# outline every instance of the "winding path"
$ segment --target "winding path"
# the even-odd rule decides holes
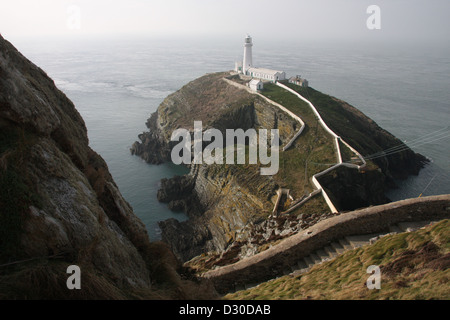
[[[333,213],[337,213],[338,211],[325,191],[322,187],[317,179],[319,177],[326,174],[331,171],[336,169],[341,166],[345,166],[351,168],[357,169],[358,171],[366,166],[366,162],[361,154],[352,147],[333,131],[326,124],[313,104],[308,100],[294,90],[278,82],[277,81],[276,85],[282,88],[295,95],[300,99],[308,104],[318,119],[318,120],[321,125],[333,138],[338,157],[338,163],[331,167],[312,176],[312,181],[317,190],[320,190],[326,202],[330,209]],[[360,166],[355,164],[347,163],[343,162],[340,148],[339,141],[346,145],[349,149],[357,155],[363,164]],[[283,213],[287,213],[291,212],[304,203],[301,202],[291,207]],[[313,197],[313,193],[311,193],[309,197]]]
[[[331,211],[336,214],[338,211],[334,205],[326,192],[320,184],[317,178],[328,173],[329,172],[336,169],[341,166],[344,166],[355,169],[360,170],[366,166],[366,162],[363,156],[340,137],[335,132],[330,129],[320,115],[320,114],[312,103],[294,90],[278,82],[274,84],[293,94],[303,101],[307,103],[317,118],[321,126],[332,136],[336,151],[338,162],[331,167],[312,176],[312,183],[316,189],[305,198],[300,201],[296,201],[292,206],[282,213],[284,214],[289,213],[301,206],[313,197],[319,193],[321,193]],[[236,87],[257,95],[289,115],[301,124],[301,126],[299,130],[283,148],[282,150],[285,151],[292,145],[305,129],[305,123],[301,118],[280,104],[275,102],[263,95],[250,89],[246,86],[235,82],[226,78],[223,78],[227,83]],[[341,142],[351,150],[361,161],[363,165],[359,165],[343,162],[339,142]],[[274,213],[276,210],[282,193],[278,193],[278,199],[273,210]]]

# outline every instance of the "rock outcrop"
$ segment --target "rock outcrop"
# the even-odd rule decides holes
[[[131,207],[122,196],[110,173],[104,160],[90,148],[85,123],[73,104],[55,85],[45,72],[26,59],[7,41],[0,36],[0,250],[0,298],[62,299],[66,298],[101,299],[191,297],[195,286],[189,287],[175,271],[180,265],[165,244],[150,243],[145,226],[134,214]],[[81,270],[81,290],[67,290],[66,281],[69,276],[66,272],[69,265],[78,265]],[[175,290],[166,288],[163,295],[157,292],[159,282]]]
[[[381,170],[368,170],[364,172],[355,172],[356,170],[343,166],[333,171],[326,174],[320,177],[319,181],[329,195],[332,202],[339,211],[348,211],[373,205],[386,204],[390,200],[384,195],[388,188],[386,175],[383,174]]]

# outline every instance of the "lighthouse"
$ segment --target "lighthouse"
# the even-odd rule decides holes
[[[252,48],[253,44],[252,43],[252,37],[251,39],[250,35],[247,35],[244,41],[244,47],[243,66],[243,74],[246,75],[249,68],[250,68],[253,66],[252,59]]]
[[[268,82],[275,82],[286,79],[286,74],[284,71],[280,71],[264,68],[258,68],[253,66],[252,55],[252,49],[253,45],[251,35],[246,35],[244,42],[244,53],[243,60],[235,62],[234,72],[241,75]]]

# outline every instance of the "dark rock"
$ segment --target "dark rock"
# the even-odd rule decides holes
[[[340,211],[349,211],[373,205],[378,205],[387,203],[391,201],[385,195],[388,188],[385,182],[387,178],[385,174],[379,170],[369,170],[362,172],[358,172],[357,170],[345,167],[339,167],[331,173],[321,176],[318,180],[329,196],[336,208]]]
[[[185,175],[181,176],[176,176],[170,179],[165,178],[161,180],[161,186],[157,193],[157,199],[161,202],[165,202],[167,203],[174,200],[179,200],[191,196],[195,181],[191,175]]]
[[[161,298],[166,297],[191,298],[189,291],[181,287],[181,280],[176,271],[179,263],[164,243],[150,243],[145,226],[122,196],[109,171],[106,162],[90,147],[85,123],[73,104],[45,73],[22,55],[7,41],[0,36],[0,224],[0,264],[15,262],[0,273],[0,296],[4,299],[94,299]],[[81,267],[82,290],[66,290],[67,268],[70,264]],[[176,287],[177,292],[166,288],[163,294],[156,293],[155,283]],[[4,224],[11,217],[15,217],[17,224]],[[134,150],[139,151],[139,145],[134,145]],[[18,259],[27,262],[17,264]]]

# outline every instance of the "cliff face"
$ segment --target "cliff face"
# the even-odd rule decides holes
[[[259,165],[191,165],[191,173],[182,180],[163,181],[159,196],[160,201],[168,202],[170,207],[184,210],[191,218],[186,222],[180,223],[173,219],[161,223],[163,239],[170,243],[175,253],[183,260],[187,260],[206,251],[221,251],[234,240],[238,231],[248,224],[263,219],[269,215],[274,205],[274,195],[279,186],[272,178],[260,175]],[[261,98],[228,84],[222,79],[228,73],[217,73],[204,76],[188,84],[175,93],[167,97],[147,122],[150,131],[139,135],[141,142],[136,142],[131,151],[152,164],[170,160],[170,152],[173,145],[169,140],[174,129],[179,128],[193,129],[194,120],[203,122],[203,129],[212,128],[220,130],[225,138],[225,129],[279,129],[282,146],[299,130],[299,124],[289,116]]]
[[[331,143],[318,135],[318,126],[310,116],[304,132],[307,138],[302,134],[300,143],[294,143],[292,151],[282,159],[281,167],[285,166],[284,176],[264,177],[259,175],[257,166],[191,165],[191,174],[163,181],[158,195],[160,200],[168,203],[171,208],[185,211],[191,219],[181,223],[173,219],[161,222],[163,239],[170,244],[179,259],[186,260],[205,252],[216,252],[215,259],[221,255],[244,256],[248,253],[241,243],[251,243],[255,237],[245,238],[245,234],[261,234],[261,222],[266,220],[274,206],[276,189],[289,185],[301,186],[305,195],[313,190],[305,176],[312,166],[302,153],[320,147],[325,158],[312,160],[326,163],[334,160]],[[301,126],[288,115],[263,99],[224,81],[228,73],[207,74],[193,81],[166,98],[147,122],[149,131],[139,135],[140,141],[133,145],[131,152],[151,163],[170,161],[170,153],[174,143],[169,141],[172,133],[177,128],[193,129],[194,120],[203,122],[203,128],[216,128],[220,130],[242,128],[279,128],[282,147]],[[380,157],[371,162],[365,173],[341,168],[337,171],[321,177],[321,183],[341,211],[389,202],[384,194],[388,187],[394,185],[394,179],[418,172],[424,159],[410,150],[390,157]],[[322,94],[311,88],[311,98],[327,124],[365,156],[399,144],[399,140],[380,128],[362,113],[344,102]],[[315,214],[315,221],[327,217],[323,200],[318,200],[313,204],[293,214]],[[292,95],[278,95],[281,105],[285,102],[296,110]],[[289,230],[309,224],[300,217],[289,224],[299,224]],[[300,198],[299,190],[292,190]],[[291,176],[285,172],[296,173]]]
[[[187,192],[177,192],[180,185],[173,187],[172,183],[177,183],[179,179],[163,181],[160,193],[169,193],[176,199],[169,202],[169,206],[174,202],[184,204],[177,209],[182,209],[190,216],[188,221],[180,223],[174,219],[159,223],[163,233],[163,240],[170,243],[176,255],[185,261],[206,251],[222,251],[235,239],[237,233],[249,224],[264,220],[271,212],[274,204],[271,200],[277,189],[277,185],[268,178],[260,176],[258,170],[243,173],[235,166],[202,165],[194,168],[195,172],[188,175],[192,188]],[[160,198],[161,201],[168,202],[168,198]]]
[[[83,120],[70,100],[56,88],[53,81],[39,68],[26,59],[8,42],[0,36],[0,267],[0,298],[102,298],[159,297],[154,285],[161,280],[176,286],[182,286],[175,270],[178,264],[168,249],[163,244],[151,244],[144,225],[134,214],[130,205],[125,201],[113,180],[103,159],[89,147],[86,127]],[[66,272],[68,265],[77,265],[81,268],[82,290],[67,290],[66,281],[69,276]],[[186,297],[181,289],[176,294]]]
[[[319,178],[319,181],[329,196],[336,208],[340,211],[350,211],[355,209],[367,207],[373,205],[381,205],[390,201],[383,193],[387,190],[386,181],[387,179],[381,170],[369,170],[359,173],[347,167],[340,167],[335,170]]]

